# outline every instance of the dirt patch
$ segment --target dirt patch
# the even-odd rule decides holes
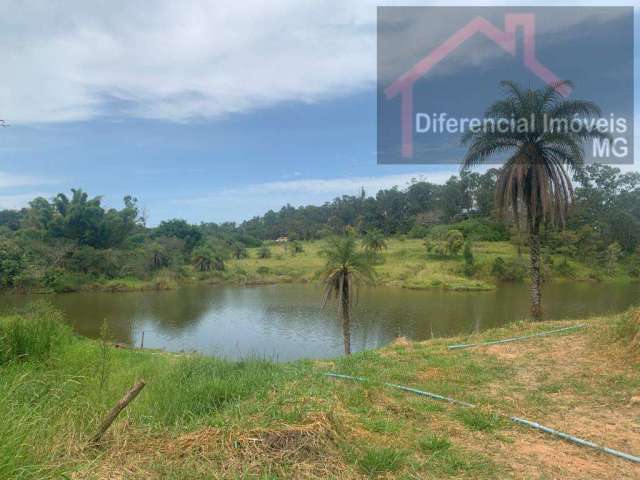
[[[411,348],[413,347],[413,343],[405,337],[401,336],[400,337],[396,337],[392,343],[391,342],[391,347],[398,347]]]
[[[622,460],[611,460],[596,452],[586,452],[583,448],[559,441],[554,441],[534,435],[517,437],[512,444],[504,445],[500,454],[510,459],[510,465],[519,478],[547,478],[570,479],[627,479],[637,478],[637,467]]]
[[[484,353],[509,362],[514,369],[513,383],[508,385],[500,382],[490,385],[491,396],[502,399],[511,397],[513,413],[553,428],[590,441],[631,454],[640,455],[640,403],[632,402],[631,396],[611,395],[606,386],[622,378],[632,378],[636,376],[628,367],[628,360],[619,346],[606,342],[606,327],[602,325],[591,325],[588,330],[569,335],[542,338],[483,348]],[[521,478],[631,479],[640,477],[640,468],[637,464],[554,438],[548,435],[516,428],[512,431],[513,443],[500,443],[494,446],[499,450],[493,457],[507,464]]]
[[[432,380],[439,379],[443,379],[444,375],[443,371],[439,368],[431,367],[426,367],[417,371],[415,377],[417,381],[422,382],[426,382]]]

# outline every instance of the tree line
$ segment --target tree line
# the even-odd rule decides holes
[[[498,216],[494,206],[494,193],[500,169],[492,169],[482,174],[466,171],[440,185],[416,179],[407,185],[378,191],[375,196],[359,195],[339,197],[320,206],[285,207],[238,224],[232,222],[191,224],[181,219],[165,220],[155,227],[147,226],[135,197],[126,196],[120,209],[106,208],[101,197],[92,197],[77,188],[68,195],[61,193],[51,199],[35,198],[25,209],[0,211],[0,286],[47,286],[64,290],[70,275],[112,278],[124,277],[147,278],[160,270],[170,268],[177,272],[192,267],[198,270],[223,269],[225,260],[245,257],[247,248],[260,246],[263,242],[287,235],[290,240],[310,240],[343,233],[349,229],[362,236],[370,232],[419,238],[430,236],[443,238],[452,226],[473,240],[507,240],[515,235],[506,220]],[[570,209],[564,231],[550,226],[542,231],[542,244],[582,261],[606,261],[611,255],[611,244],[619,246],[621,255],[634,253],[640,243],[640,173],[622,173],[616,167],[592,165],[580,169],[576,174],[575,200]]]

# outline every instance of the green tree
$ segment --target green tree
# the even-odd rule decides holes
[[[506,89],[506,97],[490,106],[484,117],[496,121],[512,118],[516,124],[526,124],[526,128],[489,128],[471,129],[462,137],[462,143],[470,145],[463,161],[463,168],[471,168],[501,154],[508,154],[499,176],[496,188],[496,206],[500,213],[514,213],[517,222],[520,211],[524,210],[529,237],[531,289],[531,314],[535,319],[542,316],[541,289],[540,227],[545,222],[564,225],[573,193],[571,180],[567,171],[576,171],[583,163],[583,141],[594,138],[609,138],[606,134],[594,129],[582,128],[562,128],[563,122],[570,126],[575,114],[585,119],[600,116],[600,110],[594,103],[580,100],[564,100],[556,89],[567,86],[569,82],[560,82],[540,90],[524,89],[513,82],[507,81],[501,83]],[[550,119],[556,122],[554,128],[547,128]]]
[[[347,356],[351,353],[350,330],[351,313],[358,286],[364,283],[372,282],[374,278],[374,272],[367,254],[358,249],[355,239],[351,236],[329,238],[320,253],[326,258],[326,265],[321,273],[325,289],[322,306],[324,307],[330,298],[334,298],[337,304],[339,318],[342,323],[344,343],[344,351]]]
[[[607,247],[606,256],[607,269],[609,274],[612,275],[615,273],[619,259],[621,258],[622,252],[622,247],[616,242],[614,242]]]
[[[472,248],[471,240],[467,240],[464,245],[463,255],[464,257],[464,273],[467,277],[471,277],[475,272],[475,260]]]
[[[23,253],[16,242],[9,240],[4,240],[0,239],[0,287],[14,286],[16,280],[25,267],[24,262]]]
[[[185,220],[179,219],[172,219],[167,221],[162,221],[155,230],[155,236],[174,237],[183,240],[185,243],[185,248],[186,252],[190,252],[202,241],[202,234],[199,228],[196,226],[188,224]]]

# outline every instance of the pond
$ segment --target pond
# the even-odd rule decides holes
[[[106,321],[114,341],[138,346],[144,331],[144,347],[174,351],[193,351],[235,359],[251,356],[283,361],[301,358],[323,358],[341,355],[343,348],[340,325],[337,319],[335,306],[330,304],[322,311],[320,307],[321,289],[317,284],[288,284],[252,287],[184,286],[174,291],[118,293],[76,293],[42,296],[28,295],[0,297],[3,309],[20,306],[36,298],[45,298],[66,313],[69,322],[79,334],[98,339],[102,323]],[[525,317],[528,309],[528,288],[526,284],[503,284],[496,291],[480,292],[415,291],[389,287],[379,287],[361,290],[352,323],[352,351],[377,348],[400,336],[418,340],[477,331],[505,324]],[[640,302],[640,284],[557,283],[545,287],[543,299],[546,317],[556,319],[575,318],[621,311]]]

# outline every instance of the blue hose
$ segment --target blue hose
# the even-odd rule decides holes
[[[599,445],[593,442],[576,437],[568,434],[519,417],[511,416],[509,418],[512,422],[550,434],[575,444],[587,447],[637,463],[640,463],[640,457]],[[397,389],[433,399],[447,402],[469,408],[476,408],[476,405],[433,393],[409,387],[390,383],[383,383],[384,386]],[[327,372],[326,376],[342,379],[365,382],[366,378]]]
[[[581,329],[586,327],[586,325],[578,325],[562,328],[543,332],[539,333],[526,335],[500,340],[483,342],[472,344],[463,344],[449,345],[448,349],[452,350],[457,349],[461,349],[474,347],[488,345],[500,344],[527,339],[529,338],[546,336],[551,334],[574,330]]]

